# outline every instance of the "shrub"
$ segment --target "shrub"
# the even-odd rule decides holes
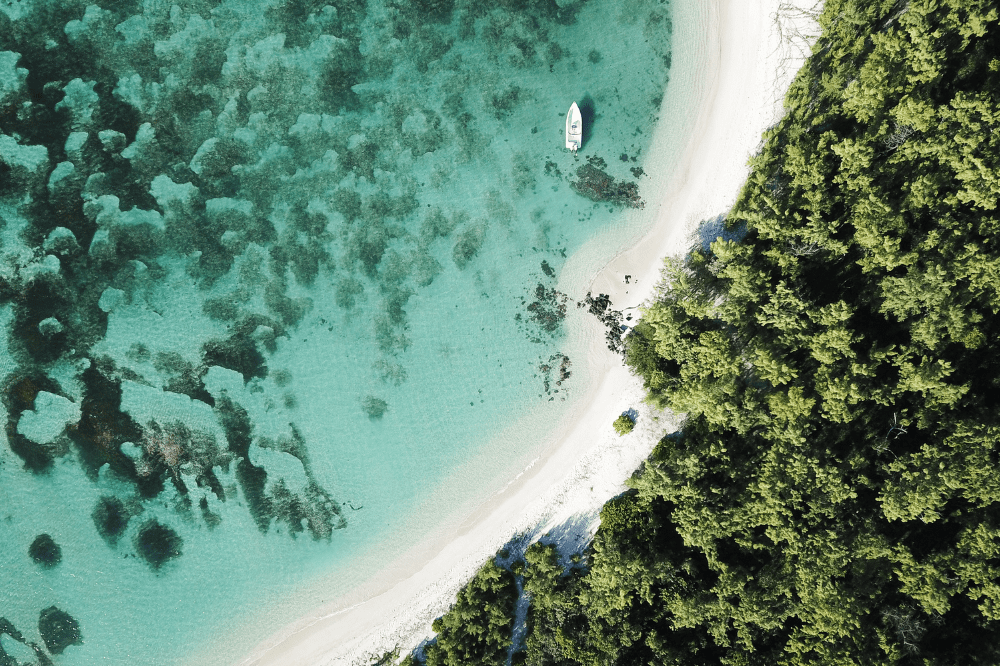
[[[630,418],[628,414],[623,413],[614,421],[613,426],[619,436],[623,436],[631,432],[634,428],[634,421]]]

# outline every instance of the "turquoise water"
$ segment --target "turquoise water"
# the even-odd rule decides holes
[[[304,0],[257,2],[22,2],[0,4],[0,322],[0,382],[4,429],[0,458],[0,617],[0,663],[131,664],[233,663],[250,648],[247,627],[264,635],[357,584],[441,520],[495,491],[537,454],[538,431],[495,442],[526,418],[552,424],[588,381],[568,333],[583,314],[558,278],[573,251],[622,220],[622,201],[596,203],[571,185],[584,164],[642,189],[640,166],[670,72],[671,10],[663,0],[327,2]],[[590,129],[579,157],[563,149],[564,116],[571,100],[580,103]],[[462,489],[462,500],[442,506],[449,484]]]

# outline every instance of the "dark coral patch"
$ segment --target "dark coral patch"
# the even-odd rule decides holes
[[[40,613],[38,628],[46,647],[50,653],[57,655],[62,653],[68,646],[82,644],[82,636],[78,621],[68,613],[50,605]]]
[[[619,182],[601,169],[605,162],[599,158],[589,158],[588,163],[580,167],[577,171],[578,180],[571,183],[571,187],[580,194],[596,202],[608,202],[634,208],[644,208],[644,201],[639,197],[638,184],[631,182]]]
[[[98,532],[110,545],[114,546],[127,527],[131,515],[122,501],[114,496],[102,496],[99,500],[92,513],[92,518]]]
[[[154,519],[150,519],[141,527],[134,540],[134,544],[138,553],[154,570],[158,570],[168,561],[182,555],[183,539],[171,528],[160,523]]]
[[[61,561],[62,555],[60,546],[47,534],[39,534],[33,541],[29,547],[28,551],[29,555],[34,562],[47,568],[53,567]]]
[[[210,340],[203,345],[204,361],[206,366],[218,366],[238,372],[243,375],[245,383],[255,377],[266,378],[267,370],[265,358],[257,348],[255,341],[247,335],[235,334],[224,340]]]
[[[5,431],[11,450],[23,460],[27,469],[33,472],[41,472],[50,468],[56,453],[50,446],[38,445],[17,432],[17,425],[22,411],[33,409],[35,399],[40,390],[56,394],[60,393],[60,387],[56,383],[37,370],[20,368],[6,377],[0,390],[0,400],[5,408],[8,416]]]

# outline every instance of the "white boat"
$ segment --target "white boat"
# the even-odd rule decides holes
[[[567,114],[566,121],[566,148],[575,152],[581,147],[582,143],[583,122],[580,110],[575,101],[571,106]]]

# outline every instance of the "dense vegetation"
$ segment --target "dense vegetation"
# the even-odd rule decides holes
[[[563,572],[552,547],[532,545],[520,570],[530,601],[527,635],[514,660],[531,664],[999,664],[1000,660],[1000,398],[1000,28],[996,3],[985,0],[827,0],[821,20],[823,34],[786,97],[787,116],[770,131],[727,224],[746,233],[739,242],[720,240],[665,269],[665,287],[627,340],[626,358],[656,404],[687,415],[682,431],[664,439],[632,481],[633,490],[607,504],[585,568]],[[491,658],[464,663],[504,663]]]

